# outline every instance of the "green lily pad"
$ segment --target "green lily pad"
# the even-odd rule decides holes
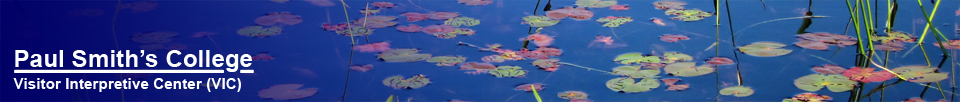
[[[618,55],[614,60],[621,64],[643,63],[660,63],[661,61],[661,59],[657,56],[644,56],[640,53],[626,53],[624,54]]]
[[[238,34],[240,35],[252,37],[266,37],[276,35],[281,33],[282,29],[278,27],[275,26],[267,28],[263,28],[263,26],[248,26],[237,31]]]
[[[552,19],[546,16],[527,16],[523,18],[526,24],[528,24],[532,27],[544,27],[556,25],[561,20],[550,20]]]
[[[871,39],[874,41],[880,41],[883,43],[887,43],[895,41],[900,42],[914,42],[918,39],[916,37],[910,34],[904,33],[906,32],[896,31],[889,31],[891,32],[886,32],[887,35],[885,36],[871,36]]]
[[[437,56],[427,60],[427,62],[438,63],[435,65],[440,66],[453,66],[461,63],[465,61],[466,58],[461,56]]]
[[[391,87],[395,89],[414,89],[422,87],[430,83],[430,79],[426,78],[425,76],[421,75],[414,76],[408,79],[404,79],[402,76],[398,75],[396,76],[389,77],[384,80],[383,79],[383,84],[389,87]]]
[[[600,8],[609,7],[617,4],[617,1],[610,1],[592,0],[577,0],[575,3],[576,6],[583,7],[596,8]]]
[[[417,49],[393,49],[391,50],[385,51],[379,54],[378,57],[379,58],[387,62],[412,62],[421,61],[429,59],[432,55],[430,54],[417,54],[416,52],[420,51]]]
[[[390,57],[382,58],[385,62],[412,62],[421,61],[429,59],[432,55],[430,54],[411,54],[407,55],[395,56]]]
[[[458,28],[456,29],[452,32],[450,33],[454,33],[464,35],[472,35],[476,33],[476,31],[468,28]]]
[[[785,46],[787,45],[785,45],[780,43],[772,42],[756,42],[749,45],[744,46],[740,47],[739,48],[740,51],[752,56],[761,57],[773,57],[785,55],[790,53],[793,50],[785,49],[780,49]]]
[[[664,59],[663,63],[673,63],[677,61],[689,61],[693,60],[693,57],[689,55],[676,52],[668,52],[664,54]]]
[[[660,70],[653,69],[641,70],[641,66],[620,66],[615,68],[614,68],[612,72],[617,75],[629,76],[635,78],[649,78],[656,77],[660,72]]]
[[[372,33],[374,30],[369,28],[363,27],[358,27],[354,26],[356,27],[351,27],[346,30],[339,30],[335,32],[338,34],[348,36],[364,36],[372,34]]]
[[[755,91],[752,89],[748,87],[742,86],[734,86],[732,87],[728,87],[720,90],[719,93],[722,95],[732,95],[736,97],[746,97],[752,95]]]
[[[565,92],[558,93],[558,97],[562,98],[563,99],[571,100],[582,99],[587,99],[589,95],[584,92],[580,91],[563,91]]]
[[[458,17],[450,19],[449,19],[444,22],[444,24],[449,25],[455,27],[465,26],[469,27],[470,26],[474,26],[480,24],[480,21],[474,18],[468,17]]]
[[[633,82],[636,81],[632,78],[626,77],[623,77],[619,78],[615,78],[608,81],[607,80],[606,86],[610,89],[614,91],[629,93],[645,92],[653,89],[659,87],[660,83],[657,80],[659,79],[651,78],[645,78],[640,81],[636,83]]]
[[[696,62],[677,62],[679,63],[675,63],[667,65],[664,69],[665,72],[673,75],[676,76],[690,77],[703,75],[711,73],[715,71],[714,67],[708,64],[695,67]]]
[[[856,81],[853,81],[848,77],[840,75],[813,74],[801,77],[795,80],[794,84],[799,88],[806,91],[817,91],[826,86],[830,91],[835,92],[841,92],[845,91],[852,90],[857,83]]]
[[[383,58],[402,55],[407,55],[416,53],[420,51],[419,49],[412,49],[398,48],[396,49],[388,50],[380,53],[379,55],[378,53],[378,58]]]
[[[493,75],[497,77],[522,77],[529,72],[526,70],[522,70],[521,67],[517,66],[500,66],[495,69],[489,71],[490,74]]]
[[[704,19],[704,18],[709,17],[713,15],[712,13],[702,11],[698,9],[694,9],[690,10],[686,9],[672,9],[665,11],[666,16],[667,15],[677,15],[676,17],[672,17],[671,19],[685,21],[696,21]]]
[[[913,66],[905,66],[892,69],[890,70],[894,72],[895,72],[903,77],[907,79],[907,81],[914,82],[924,83],[933,82],[938,82],[944,80],[948,78],[948,73],[936,73],[937,68],[919,65],[915,65]]]
[[[634,21],[633,20],[633,19],[629,17],[615,17],[609,16],[611,17],[606,17],[598,19],[597,21],[601,23],[605,23],[602,25],[605,27],[618,27],[623,24]]]

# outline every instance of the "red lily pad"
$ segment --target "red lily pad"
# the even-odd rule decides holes
[[[403,32],[418,32],[420,31],[422,27],[419,26],[414,24],[409,24],[409,26],[398,26],[397,29]]]
[[[356,46],[352,49],[357,50],[360,52],[381,52],[389,50],[391,50],[389,42],[377,42],[379,43],[374,43],[362,45],[361,45]]]
[[[427,14],[418,13],[414,12],[407,12],[409,13],[404,13],[400,15],[407,17],[407,21],[412,22],[425,20],[429,18],[431,16]]]
[[[480,5],[485,5],[490,4],[494,1],[488,0],[458,0],[458,4],[459,3],[467,5],[471,5],[475,6]]]
[[[880,71],[874,72],[874,68],[866,68],[854,67],[847,70],[842,73],[845,76],[850,77],[850,79],[854,81],[867,82],[880,82],[891,79],[896,76],[891,73],[887,71]]]
[[[392,3],[388,2],[375,2],[371,4],[375,6],[375,7],[382,8],[391,8],[396,6]]]
[[[723,57],[713,57],[705,61],[706,63],[714,65],[730,65],[736,63],[731,59]]]
[[[804,48],[808,49],[819,50],[828,50],[829,48],[829,47],[826,43],[813,41],[804,41],[806,40],[794,43],[794,45]]]
[[[285,25],[294,25],[303,22],[303,20],[300,16],[292,14],[289,12],[273,12],[260,17],[259,17],[255,20],[255,24],[256,23],[263,26],[270,26],[274,25],[278,23]]]
[[[533,86],[538,91],[539,91],[543,90],[545,85],[540,83],[532,83],[530,84],[525,84],[519,85],[514,89],[517,90],[528,91],[532,91],[534,90],[530,87]]]
[[[585,9],[581,7],[582,8],[564,7],[566,8],[552,10],[548,11],[546,15],[547,16],[552,19],[557,19],[557,20],[569,17],[576,20],[585,20],[589,19],[593,16],[594,16],[593,12],[586,10]]]
[[[667,42],[678,42],[680,40],[688,40],[689,38],[688,36],[682,35],[675,35],[669,34],[665,34],[661,36],[660,35],[660,40]]]
[[[812,68],[813,71],[818,73],[829,74],[840,74],[846,70],[848,69],[846,69],[836,65],[824,65],[822,66],[816,66]]]
[[[888,43],[883,43],[879,45],[874,45],[874,48],[883,51],[901,51],[905,48],[903,43],[901,42],[886,42]],[[947,47],[947,49],[950,49],[950,47]],[[935,45],[937,45],[936,43]]]
[[[461,14],[454,12],[431,12],[427,15],[429,15],[429,19],[440,20],[445,20],[457,17]]]

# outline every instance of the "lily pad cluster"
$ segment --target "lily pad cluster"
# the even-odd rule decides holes
[[[761,57],[773,57],[785,55],[790,53],[793,50],[786,49],[782,49],[780,48],[787,46],[785,45],[780,43],[774,42],[756,42],[745,46],[739,47],[740,51],[752,56]]]
[[[888,31],[890,32],[886,32],[886,36],[871,36],[871,39],[874,41],[879,41],[883,43],[896,42],[916,42],[917,38],[914,36],[910,34],[900,31]]]
[[[383,84],[389,87],[396,89],[413,89],[420,88],[427,85],[431,83],[430,79],[427,78],[423,75],[419,75],[406,79],[399,75],[395,76],[389,77],[383,80]]]
[[[919,65],[916,65],[912,66],[905,66],[892,69],[890,70],[892,71],[904,78],[906,78],[907,81],[914,82],[922,83],[937,82],[944,80],[948,78],[948,73],[942,73],[936,72],[937,68]]]
[[[264,26],[255,25],[253,26],[249,26],[242,28],[238,30],[237,31],[238,34],[244,36],[253,37],[258,38],[271,36],[275,35],[280,34],[282,30],[280,27],[274,26],[268,28],[264,28]]]
[[[666,16],[667,15],[676,15],[676,17],[672,17],[670,18],[674,20],[687,21],[698,21],[703,19],[714,15],[713,13],[705,12],[698,9],[686,10],[688,9],[672,9],[665,11]]]
[[[521,67],[517,66],[498,66],[497,68],[489,71],[490,74],[495,76],[498,77],[523,77],[529,72],[526,70],[522,70]]]
[[[372,34],[374,30],[369,28],[363,27],[354,26],[343,30],[339,30],[335,31],[337,35],[338,34],[348,36],[366,36]]]
[[[596,8],[600,8],[609,7],[617,4],[617,1],[613,0],[606,1],[598,0],[577,0],[575,3],[576,6],[583,7]]]
[[[825,95],[820,95],[813,93],[801,93],[803,94],[799,94],[791,98],[787,98],[781,101],[784,102],[826,102],[832,100],[832,97]]]
[[[850,78],[842,75],[830,74],[832,75],[822,74],[813,74],[805,76],[799,78],[794,81],[795,86],[802,90],[809,91],[814,92],[812,91],[817,91],[825,87],[833,92],[841,92],[845,91],[852,90],[857,83],[856,81],[850,80]]]
[[[732,86],[734,87],[729,87],[721,89],[719,92],[722,95],[732,95],[736,97],[746,97],[751,95],[754,94],[755,91],[752,89],[748,87],[742,86]]]
[[[933,45],[938,47],[942,47],[946,49],[960,49],[960,40],[948,40],[950,41],[941,42],[941,44],[933,43],[932,43]],[[900,44],[901,48],[903,44]],[[940,45],[942,44],[943,46]]]
[[[436,63],[437,66],[452,66],[457,65],[465,61],[466,59],[465,57],[459,56],[435,56],[437,57],[433,57],[427,60],[427,62]]]
[[[551,20],[551,18],[546,16],[527,16],[522,18],[525,22],[523,23],[528,24],[532,27],[544,27],[556,25],[561,20]]]
[[[432,55],[430,54],[426,54],[416,53],[420,51],[419,49],[401,49],[397,48],[399,49],[394,49],[385,51],[378,54],[378,58],[387,62],[412,62],[421,61],[429,59]]]
[[[599,23],[604,23],[603,26],[606,27],[618,27],[623,24],[634,21],[633,20],[633,19],[629,17],[617,17],[610,16],[602,18],[601,18],[597,20]]]
[[[619,78],[615,78],[608,81],[607,80],[606,87],[614,91],[629,93],[633,93],[644,92],[649,91],[660,86],[660,84],[657,79],[653,78],[645,78],[637,82],[632,78],[626,77],[623,77]]]

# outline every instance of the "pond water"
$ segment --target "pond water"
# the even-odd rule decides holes
[[[957,24],[959,1],[945,0],[940,3],[932,20],[932,29],[926,32],[923,18],[934,10],[934,4],[926,0],[919,1],[899,0],[893,24],[888,28],[888,1],[880,0],[861,5],[869,10],[868,14],[855,13],[858,19],[851,21],[851,7],[858,7],[855,1],[831,0],[744,0],[720,1],[717,10],[714,2],[703,0],[681,0],[670,2],[647,0],[622,0],[617,2],[590,0],[348,0],[343,2],[332,0],[201,0],[118,1],[100,0],[70,1],[2,0],[3,47],[7,63],[13,50],[23,50],[43,54],[83,50],[89,53],[108,53],[112,50],[130,50],[156,54],[161,65],[151,67],[125,67],[119,69],[203,69],[196,67],[173,67],[165,65],[168,51],[177,50],[189,54],[197,54],[197,50],[209,50],[213,54],[248,54],[257,59],[252,65],[241,69],[254,69],[257,73],[191,74],[154,73],[129,75],[151,83],[156,78],[167,80],[205,80],[209,78],[240,78],[244,83],[241,90],[214,90],[210,93],[205,89],[178,90],[170,89],[87,90],[27,90],[14,88],[12,84],[4,84],[2,101],[345,101],[383,101],[393,96],[394,101],[550,101],[572,101],[561,97],[585,98],[592,101],[781,101],[807,92],[829,96],[834,101],[847,101],[867,94],[879,85],[892,85],[858,101],[901,101],[916,97],[929,101],[955,101],[955,55],[960,44],[946,41],[960,39]],[[5,65],[2,78],[40,78],[57,81],[63,78],[97,80],[122,80],[115,74],[11,74],[13,69],[51,69],[23,67],[16,68]],[[892,74],[877,65],[896,71],[901,67],[938,68],[937,72],[906,72]],[[871,51],[869,44],[860,45],[856,43],[870,43],[869,39],[882,39],[874,42],[877,54],[859,64],[858,54]],[[815,66],[839,66],[824,82],[825,76],[816,77]],[[555,69],[541,68],[533,64],[538,59],[556,59]],[[281,84],[299,84],[303,87],[272,92],[260,91]],[[542,83],[537,93],[516,89],[519,84]],[[879,51],[881,43],[903,44],[899,51]],[[710,65],[706,62],[716,57],[730,59],[734,64]],[[720,90],[738,86],[749,88],[729,92],[742,96],[722,95]],[[903,32],[906,38],[888,37],[887,29]],[[493,64],[498,68],[462,68],[485,63]],[[801,45],[797,35],[825,34],[808,38]],[[870,38],[866,28],[875,28],[879,37]],[[69,66],[72,60],[68,54],[65,69],[91,69]],[[668,85],[659,79],[681,79],[674,85]],[[806,90],[798,87],[824,87],[814,85],[827,85],[822,90]],[[549,56],[551,47],[562,51],[561,55]],[[689,85],[679,91],[667,90],[676,85]],[[362,67],[370,64],[369,70],[351,70],[351,66]],[[935,45],[938,39],[948,46],[942,50]],[[873,81],[864,83],[854,81],[862,76]],[[875,68],[870,72],[858,70],[856,66]],[[679,4],[683,4],[659,8],[653,4]],[[466,59],[445,59],[440,56],[459,56]],[[668,54],[680,53],[690,57],[663,56]],[[936,37],[933,28],[938,29],[944,36]],[[588,95],[572,94],[568,91],[579,91]],[[811,74],[812,80],[798,80]],[[902,73],[908,81],[898,81]],[[423,28],[409,30],[412,24]],[[485,58],[506,60],[491,62]],[[921,82],[924,77],[934,81]],[[169,58],[181,59],[182,55]],[[352,46],[364,46],[355,50]],[[419,52],[402,51],[412,49]]]

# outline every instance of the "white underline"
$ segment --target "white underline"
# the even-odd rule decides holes
[[[136,69],[118,70],[32,70],[16,69],[15,68],[14,73],[225,73],[225,71],[223,70],[198,70],[194,69],[194,70],[189,69],[169,70],[140,70]],[[252,70],[250,70],[251,72],[252,74]]]
[[[254,73],[254,70],[242,70],[244,69],[240,70],[240,73]]]

